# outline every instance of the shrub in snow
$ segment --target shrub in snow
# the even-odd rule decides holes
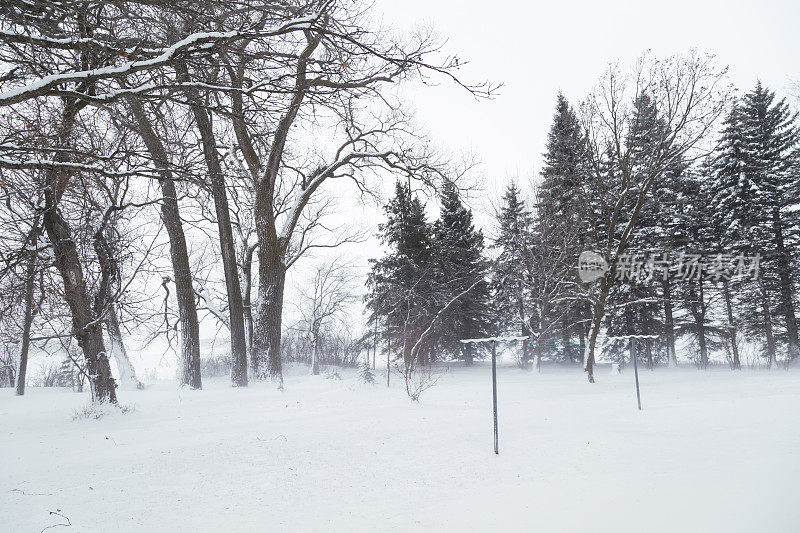
[[[411,400],[417,402],[425,391],[435,386],[443,370],[434,370],[431,365],[421,365],[419,366],[413,366],[400,372],[404,378],[407,393]],[[444,372],[448,371],[445,368]]]
[[[342,380],[342,378],[336,369],[330,369],[325,372],[325,375],[324,375],[326,379],[335,380]]]
[[[105,403],[89,403],[73,412],[73,420],[88,419],[98,420],[107,415],[113,415],[117,413],[124,414],[135,411],[135,406],[131,405],[125,405]]]
[[[215,356],[201,358],[201,375],[204,377],[218,377],[231,375],[231,358],[227,355],[219,355]]]
[[[375,375],[372,370],[369,364],[364,363],[358,375],[360,381],[366,384],[375,384]]]

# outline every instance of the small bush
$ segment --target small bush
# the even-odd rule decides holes
[[[228,356],[219,355],[206,358],[201,358],[201,375],[205,378],[220,377],[230,375],[231,369],[231,358]]]
[[[334,369],[330,369],[325,372],[324,376],[326,379],[333,380],[342,380],[342,378],[338,371]]]
[[[363,383],[368,384],[375,384],[376,380],[375,375],[368,363],[364,363],[358,375],[359,380]]]
[[[89,403],[74,411],[72,418],[73,420],[90,419],[99,420],[107,415],[124,414],[135,411],[135,405],[126,405],[103,403]]]

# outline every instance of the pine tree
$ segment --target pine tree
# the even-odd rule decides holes
[[[441,212],[439,220],[434,224],[435,243],[433,256],[436,267],[438,308],[443,309],[449,302],[453,302],[436,321],[436,346],[445,353],[455,356],[459,354],[462,348],[461,339],[483,337],[492,330],[491,312],[489,296],[489,285],[487,281],[488,263],[484,257],[484,239],[482,233],[474,228],[472,212],[463,205],[456,187],[448,182],[443,189],[441,196]],[[465,359],[468,365],[472,360],[471,345],[466,345]]]
[[[565,248],[563,267],[569,269],[577,265],[579,255],[587,246],[589,232],[586,189],[586,184],[589,174],[587,141],[579,119],[563,94],[559,92],[552,124],[548,136],[537,209],[537,219],[546,220],[548,224],[557,226],[543,229],[538,234],[547,241],[541,245]],[[574,334],[578,333],[582,347],[585,336],[585,327],[581,321],[589,317],[586,305],[574,294],[564,298],[549,311],[561,317],[560,333],[563,359],[570,362],[576,359],[572,339]]]
[[[792,262],[797,260],[787,243],[796,237],[796,220],[795,207],[798,203],[796,155],[798,148],[798,132],[795,115],[791,113],[784,99],[775,104],[775,95],[759,83],[734,106],[726,121],[721,140],[721,148],[713,163],[714,177],[710,193],[720,245],[733,254],[761,257],[761,275],[756,281],[737,280],[743,302],[759,302],[760,313],[744,313],[746,333],[763,337],[770,366],[776,360],[777,342],[780,338],[787,344],[789,360],[798,357],[798,330],[794,304],[794,284]],[[783,317],[785,335],[776,335],[775,329],[777,316]]]
[[[376,380],[375,375],[369,363],[366,362],[362,364],[358,374],[358,377],[361,382],[365,384],[375,384]]]
[[[796,124],[797,116],[791,112],[785,99],[775,103],[775,94],[764,87],[759,80],[754,90],[743,97],[742,108],[745,136],[753,179],[761,191],[761,206],[767,219],[765,233],[769,235],[764,261],[766,269],[773,272],[778,304],[777,311],[784,319],[785,339],[788,349],[788,359],[792,360],[800,356],[800,343],[794,301],[791,256],[786,244],[787,210],[798,204],[798,199],[789,194],[796,184],[792,166],[792,158],[800,140],[800,133]]]
[[[655,181],[650,191],[651,200],[645,204],[639,215],[636,234],[632,244],[633,248],[639,250],[647,261],[665,261],[677,251],[689,246],[691,239],[686,228],[693,226],[689,207],[698,200],[699,189],[693,186],[691,179],[687,177],[688,165],[679,159],[664,170],[660,179]],[[635,308],[638,326],[644,334],[661,334],[659,341],[666,350],[666,360],[673,365],[677,364],[675,346],[676,330],[674,293],[676,289],[670,275],[665,275],[660,271],[646,285],[638,290],[637,298],[653,300]],[[658,115],[658,110],[646,92],[642,93],[635,103],[634,123],[629,141],[634,170],[651,166],[650,160],[657,156],[657,146],[666,133],[664,122]],[[652,347],[648,342],[646,349],[647,363],[652,364],[656,360],[650,352]]]
[[[530,238],[531,217],[515,184],[510,182],[502,198],[502,204],[497,214],[498,236],[491,246],[500,252],[495,260],[492,278],[492,289],[495,317],[503,332],[528,337],[532,332],[531,323],[528,280],[526,264],[529,260],[528,242]],[[531,342],[524,342],[522,348],[522,363],[525,364],[529,358],[528,349]]]
[[[645,266],[652,259],[666,251],[675,249],[676,243],[671,232],[679,223],[675,211],[684,165],[675,164],[667,168],[651,188],[649,198],[639,213],[635,232],[630,242],[625,268],[641,274],[631,276],[611,289],[611,298],[617,303],[616,310],[609,313],[607,323],[610,335],[642,334],[663,336],[668,361],[674,359],[674,324],[672,304],[672,288],[669,277],[649,278]],[[629,134],[626,140],[631,179],[635,183],[642,183],[659,152],[658,146],[665,134],[665,123],[659,116],[656,105],[646,92],[642,92],[635,101],[629,125]],[[653,342],[644,343],[643,360],[650,368],[658,362],[658,355],[653,353]],[[625,199],[629,207],[622,212],[630,217],[636,201],[634,194]],[[620,342],[611,346],[613,351],[619,351],[627,346],[627,342]]]
[[[715,320],[712,307],[714,283],[708,271],[699,266],[696,275],[691,275],[695,271],[690,262],[697,260],[700,265],[709,262],[714,254],[719,253],[718,238],[714,222],[714,213],[709,202],[702,200],[709,198],[710,181],[706,179],[710,168],[704,164],[697,172],[693,169],[687,172],[683,180],[685,197],[692,200],[684,205],[686,218],[681,228],[687,239],[683,252],[689,254],[679,259],[677,274],[690,277],[676,283],[676,299],[684,314],[676,322],[676,331],[679,336],[689,336],[696,342],[697,352],[696,363],[702,368],[707,368],[711,353],[723,347],[730,330],[724,320],[722,328]]]
[[[548,137],[543,169],[541,173],[542,181],[539,194],[542,207],[564,224],[574,224],[583,225],[585,221],[585,207],[584,188],[588,173],[588,159],[586,139],[578,117],[562,93],[558,93],[556,110]]]
[[[394,197],[385,208],[387,222],[379,226],[382,242],[391,249],[381,260],[372,260],[372,267],[367,284],[373,290],[366,301],[370,312],[370,321],[375,321],[380,325],[389,324],[383,334],[395,349],[403,354],[404,361],[408,362],[414,341],[425,327],[433,306],[432,297],[436,283],[432,257],[432,225],[427,222],[423,205],[420,200],[412,195],[409,187],[397,182]],[[422,352],[429,353],[431,346],[427,343]]]

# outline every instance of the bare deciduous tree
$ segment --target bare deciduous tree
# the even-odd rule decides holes
[[[641,57],[631,75],[624,74],[614,66],[610,67],[597,88],[582,105],[583,122],[588,136],[592,171],[587,198],[594,203],[600,216],[595,219],[592,240],[609,266],[608,271],[587,294],[592,310],[590,335],[586,350],[586,371],[590,382],[594,381],[593,370],[597,338],[606,312],[606,301],[616,276],[618,259],[625,253],[637,227],[637,218],[646,202],[651,201],[650,192],[654,183],[661,179],[667,170],[680,162],[690,161],[702,154],[701,143],[722,113],[729,91],[722,81],[727,70],[715,68],[712,57],[692,53],[686,56],[676,56],[663,60],[655,60],[647,56]],[[658,137],[644,160],[636,156],[630,142],[639,127],[633,112],[633,102],[645,95],[651,99],[663,124]]]
[[[357,300],[354,284],[354,276],[351,265],[338,258],[326,264],[320,264],[315,267],[313,276],[310,282],[301,287],[299,291],[301,299],[297,306],[301,317],[299,327],[311,336],[312,363],[312,373],[317,376],[320,370],[318,353],[321,334],[333,322],[342,318],[347,306]]]

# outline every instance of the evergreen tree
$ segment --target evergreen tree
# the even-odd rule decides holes
[[[798,130],[795,124],[796,120],[785,101],[775,102],[775,95],[759,82],[753,91],[749,92],[732,109],[726,121],[721,140],[721,147],[714,161],[714,176],[710,193],[715,227],[719,233],[720,243],[729,253],[761,257],[760,278],[754,281],[738,280],[742,301],[759,303],[760,313],[745,313],[746,333],[763,337],[770,366],[776,360],[777,342],[781,339],[786,345],[790,361],[798,356],[798,331],[794,300],[796,280],[792,270],[792,262],[797,260],[789,243],[796,239],[796,208],[798,201],[795,159],[798,146]],[[782,318],[785,334],[775,335],[776,317]]]
[[[651,266],[657,263],[661,265],[677,252],[691,245],[690,229],[693,224],[691,208],[699,199],[699,189],[688,174],[688,165],[679,159],[663,171],[660,179],[655,181],[651,189],[651,201],[645,204],[639,216],[633,247],[640,250]],[[638,297],[653,300],[637,308],[639,315],[638,321],[644,334],[660,334],[659,342],[666,350],[666,360],[673,365],[677,364],[675,345],[676,334],[674,281],[667,271],[659,269],[651,277],[645,290],[640,290]],[[667,133],[663,120],[658,117],[658,110],[647,94],[643,93],[635,104],[635,124],[631,129],[630,148],[634,164],[633,169],[645,168],[651,164],[650,159],[656,157],[658,144]],[[647,362],[651,364],[656,360],[650,352],[652,346],[648,343],[646,347]]]
[[[607,317],[607,326],[611,335],[660,335],[659,341],[667,348],[667,360],[673,359],[674,349],[674,330],[672,302],[672,288],[669,276],[651,277],[645,266],[663,252],[674,250],[676,245],[671,232],[678,221],[675,213],[676,201],[681,185],[680,179],[684,169],[682,165],[675,164],[666,169],[659,180],[655,181],[650,190],[648,202],[644,204],[637,218],[636,230],[630,242],[623,266],[629,277],[611,289],[611,299],[617,304]],[[647,93],[643,91],[634,102],[633,113],[628,127],[627,152],[629,158],[630,178],[633,183],[642,183],[659,152],[659,146],[666,132],[664,121],[659,116],[657,107]],[[643,344],[642,360],[652,368],[659,360],[658,354],[653,352],[653,343],[649,341]],[[630,217],[636,201],[635,193],[624,199],[628,208],[620,212]],[[611,345],[611,349],[620,357],[628,342],[619,342]]]
[[[586,180],[588,176],[588,166],[587,142],[579,120],[574,111],[562,93],[558,93],[556,109],[548,136],[546,151],[544,155],[544,165],[541,173],[542,181],[539,192],[541,207],[563,224],[584,225],[586,216],[584,190]]]
[[[537,209],[537,219],[546,221],[550,227],[541,227],[540,237],[546,239],[541,245],[564,248],[565,256],[561,262],[564,269],[575,269],[579,255],[587,247],[589,231],[586,190],[586,183],[590,174],[587,141],[579,120],[563,94],[559,92],[552,124],[548,136]],[[585,335],[585,326],[582,321],[588,318],[588,309],[573,291],[559,300],[549,311],[561,317],[560,333],[562,348],[562,358],[567,361],[573,361],[577,359],[572,340],[575,333],[579,335],[582,355]],[[568,278],[566,272],[561,272],[561,277]]]
[[[529,270],[526,266],[528,260],[531,217],[515,184],[511,183],[507,187],[502,199],[502,204],[497,215],[498,235],[492,247],[500,252],[495,260],[492,278],[492,290],[495,316],[503,332],[528,337],[532,332],[530,299],[527,274]],[[523,342],[522,363],[526,363],[529,358],[528,349],[531,342]]]
[[[785,98],[775,103],[775,94],[764,87],[759,81],[754,90],[743,97],[742,110],[746,143],[750,162],[749,169],[760,191],[760,205],[763,216],[767,218],[765,234],[769,236],[765,245],[764,262],[766,273],[772,274],[778,314],[783,317],[788,355],[788,359],[792,360],[800,356],[800,343],[794,301],[791,256],[786,244],[787,220],[790,215],[786,212],[798,205],[798,198],[790,195],[797,183],[792,166],[792,158],[800,140],[800,133],[796,125],[797,115],[791,112]]]
[[[724,346],[724,340],[728,334],[727,326],[720,327],[713,317],[714,283],[707,269],[703,270],[703,264],[707,264],[718,250],[716,230],[713,222],[714,214],[708,202],[702,199],[708,197],[708,180],[704,179],[708,172],[707,166],[702,166],[698,172],[693,169],[687,172],[683,179],[685,197],[692,200],[684,205],[686,218],[682,225],[682,231],[686,238],[686,243],[681,252],[687,254],[679,256],[676,275],[680,277],[676,285],[676,300],[684,314],[676,320],[676,333],[680,336],[689,336],[693,339],[697,352],[696,364],[702,368],[706,368],[710,361],[710,354]]]
[[[445,353],[455,356],[462,352],[461,339],[483,337],[492,330],[491,311],[487,278],[488,263],[483,256],[484,240],[482,233],[474,228],[472,212],[463,205],[456,187],[448,182],[443,189],[441,196],[441,212],[439,220],[434,224],[435,244],[433,248],[438,286],[436,293],[437,308],[442,309],[452,302],[436,321],[436,346]],[[465,345],[465,360],[469,365],[472,360],[471,345]]]
[[[432,297],[436,283],[432,257],[432,225],[427,222],[423,205],[420,200],[412,195],[409,187],[397,182],[394,197],[385,208],[387,222],[379,226],[382,242],[391,249],[381,260],[372,260],[372,267],[367,284],[372,290],[367,302],[370,313],[370,321],[375,321],[382,326],[388,324],[383,335],[408,363],[413,344],[427,325],[427,321],[433,309]],[[421,353],[430,353],[431,346],[427,343]]]

